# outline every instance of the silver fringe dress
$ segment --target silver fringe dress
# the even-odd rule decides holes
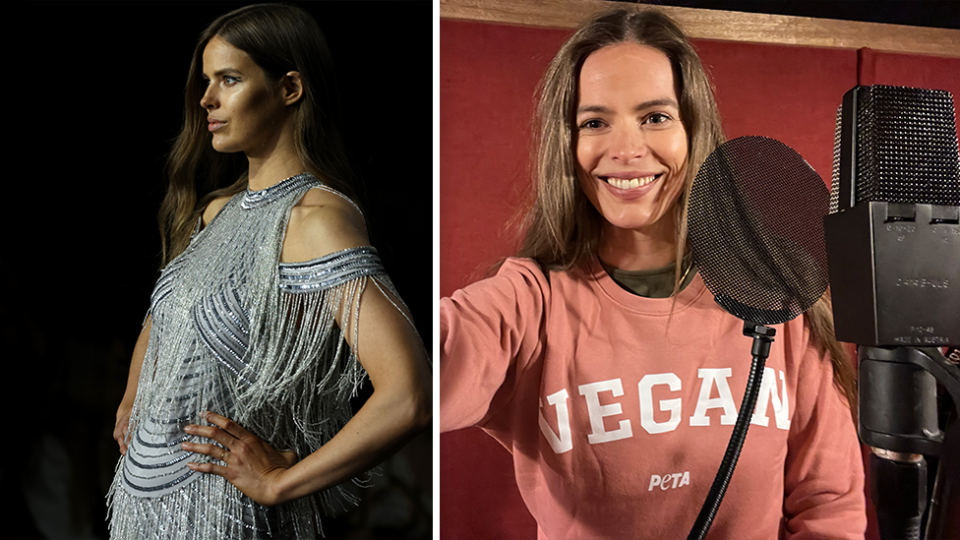
[[[398,299],[373,247],[357,247],[298,264],[278,262],[291,209],[311,187],[328,190],[307,172],[260,191],[248,191],[234,196],[204,229],[194,233],[188,248],[162,271],[152,295],[150,312],[152,326],[128,430],[128,453],[120,460],[108,499],[111,511],[110,532],[115,539],[319,538],[321,507],[337,508],[355,500],[344,486],[269,508],[255,503],[222,477],[189,470],[186,463],[218,460],[181,449],[181,441],[211,442],[182,432],[186,424],[207,424],[200,415],[207,410],[228,416],[281,451],[294,450],[302,459],[332,438],[352,416],[349,400],[366,375],[334,319],[342,305],[344,321],[356,332],[361,294],[369,283],[391,292],[385,296]]]

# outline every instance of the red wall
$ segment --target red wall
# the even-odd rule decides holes
[[[518,239],[517,220],[530,189],[529,154],[535,87],[549,61],[572,31],[441,20],[440,29],[440,294],[444,296],[482,276],[491,265],[514,251]],[[960,97],[960,60],[877,52],[696,40],[695,45],[713,81],[726,136],[760,135],[780,140],[798,151],[829,185],[831,169],[836,110],[844,93],[856,84],[884,84],[945,89]],[[444,539],[535,538],[537,527],[525,508],[515,485],[509,453],[476,428],[440,436],[440,537]]]

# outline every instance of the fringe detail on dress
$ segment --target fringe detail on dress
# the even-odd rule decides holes
[[[307,497],[271,508],[255,503],[241,493],[233,485],[214,475],[202,475],[199,479],[184,488],[157,499],[142,498],[131,495],[119,484],[119,475],[111,487],[108,496],[111,511],[110,520],[110,536],[114,539],[159,538],[194,539],[267,539],[322,538],[322,530],[314,497]],[[122,458],[118,470],[122,466]]]
[[[312,185],[303,185],[245,209],[241,204],[245,194],[236,195],[207,227],[195,235],[186,251],[164,268],[153,294],[151,308],[152,326],[127,433],[128,454],[119,461],[108,499],[112,539],[170,538],[199,540],[231,538],[321,538],[320,515],[337,513],[358,502],[348,483],[314,495],[270,508],[255,503],[220,476],[193,472],[185,467],[186,462],[206,462],[214,458],[182,451],[180,441],[210,442],[182,431],[187,424],[209,425],[201,415],[209,410],[229,417],[282,452],[293,450],[302,459],[330,440],[352,416],[350,401],[367,376],[340,329],[341,324],[350,331],[356,344],[361,299],[370,279],[399,303],[399,298],[379,263],[332,286],[293,293],[279,290],[279,257],[290,209]],[[361,487],[369,483],[369,473],[351,483]]]
[[[260,330],[261,339],[253,344],[248,355],[251,359],[247,369],[249,385],[241,387],[235,397],[238,413],[236,421],[269,442],[277,449],[296,451],[299,456],[306,456],[330,440],[353,417],[349,399],[354,397],[367,376],[355,353],[344,338],[337,323],[337,314],[353,328],[358,327],[360,300],[368,278],[358,278],[331,289],[301,294],[277,293],[278,309],[268,311],[279,315],[265,317]],[[323,508],[328,512],[337,513],[358,502],[358,498],[342,485],[319,494]],[[370,480],[366,478],[353,480],[357,486],[366,486]]]

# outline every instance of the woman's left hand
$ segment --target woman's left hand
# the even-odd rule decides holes
[[[230,419],[215,413],[207,412],[206,418],[213,426],[190,425],[183,428],[186,433],[211,439],[222,445],[192,443],[186,442],[181,443],[182,449],[209,456],[226,464],[218,465],[212,462],[202,463],[188,463],[188,467],[196,471],[215,474],[227,479],[242,492],[256,502],[269,506],[284,502],[279,492],[279,480],[283,473],[298,462],[298,458],[295,452],[280,452]]]

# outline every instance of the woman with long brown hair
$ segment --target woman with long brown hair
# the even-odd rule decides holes
[[[337,127],[339,107],[329,52],[314,19],[297,7],[265,3],[238,9],[215,20],[200,36],[187,81],[185,123],[167,163],[169,186],[160,214],[164,263],[131,365],[126,393],[118,410],[115,433],[122,455],[111,491],[111,536],[118,538],[314,538],[323,534],[320,519],[324,506],[335,510],[354,498],[342,483],[357,480],[430,422],[430,370],[425,350],[368,237]],[[352,415],[350,399],[368,376],[375,390],[356,415]]]
[[[586,23],[558,51],[541,83],[537,114],[536,197],[528,214],[526,235],[517,257],[503,262],[495,276],[469,286],[440,301],[440,431],[479,425],[512,453],[518,486],[543,538],[677,538],[686,535],[709,488],[737,416],[733,395],[742,395],[748,369],[743,366],[742,322],[720,309],[707,292],[688,251],[685,224],[689,192],[698,167],[723,140],[719,116],[705,71],[690,43],[673,21],[656,10],[606,12]],[[855,396],[852,365],[833,335],[828,298],[824,297],[806,316],[779,327],[738,469],[710,532],[713,538],[862,537],[865,528],[862,465],[852,419]]]

